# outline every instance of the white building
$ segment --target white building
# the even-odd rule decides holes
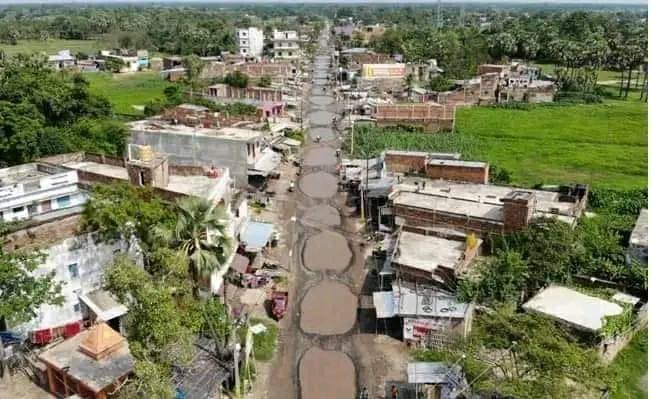
[[[239,54],[245,57],[254,57],[258,58],[262,57],[264,42],[264,35],[261,29],[254,27],[250,27],[245,29],[239,29],[236,31],[237,41],[237,45]]]
[[[642,209],[630,237],[629,242],[628,254],[636,259],[644,265],[648,264],[648,209]]]
[[[75,214],[23,228],[6,235],[5,250],[40,250],[44,255],[43,263],[33,272],[37,276],[53,275],[52,280],[61,284],[63,300],[62,305],[43,305],[37,310],[34,318],[27,322],[10,328],[21,333],[30,334],[33,342],[46,343],[58,336],[69,334],[80,328],[84,318],[89,316],[87,309],[107,308],[105,300],[95,304],[91,298],[96,297],[102,286],[102,278],[107,267],[111,265],[118,254],[128,254],[137,264],[142,264],[142,257],[138,243],[125,240],[102,241],[90,233],[79,233],[80,214]],[[116,303],[113,309],[104,309],[108,312],[99,315],[104,318],[108,315],[119,324],[119,318],[126,313],[126,308]],[[81,306],[85,299],[87,307]]]
[[[60,70],[74,67],[76,63],[76,57],[71,54],[70,50],[60,50],[57,54],[48,56],[48,65],[55,69]]]
[[[77,212],[86,201],[86,194],[80,189],[77,172],[42,163],[29,163],[0,169],[0,221],[7,222],[29,219],[34,219],[43,221],[66,213]]]
[[[300,44],[300,39],[296,31],[278,31],[274,30],[272,39],[273,45],[273,54],[275,59],[294,60],[299,59],[302,55]]]

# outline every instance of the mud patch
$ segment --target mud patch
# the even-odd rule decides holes
[[[336,193],[338,188],[338,181],[335,176],[324,172],[316,172],[303,176],[299,182],[299,187],[303,193],[310,197],[322,199],[333,197]]]
[[[355,324],[357,313],[357,298],[346,285],[338,282],[326,280],[309,289],[301,303],[300,328],[307,333],[323,335],[330,335],[343,334],[351,330]]]
[[[299,368],[299,376],[301,388],[301,398],[320,399],[354,398],[356,393],[355,380],[355,370],[351,358],[344,353],[336,351],[326,351],[319,348],[313,347],[304,354],[301,360]]]
[[[331,206],[323,204],[325,205],[319,205],[309,208],[305,213],[302,219],[302,223],[309,225],[314,225],[337,226],[341,224],[341,217],[338,210]]]
[[[312,167],[315,166],[328,166],[335,165],[337,161],[335,149],[327,146],[322,146],[320,147],[312,148],[305,153],[303,157],[303,165]]]
[[[303,264],[309,269],[313,271],[323,271],[327,270],[342,271],[348,266],[352,257],[352,253],[344,236],[334,232],[324,231],[307,239],[303,252]]]

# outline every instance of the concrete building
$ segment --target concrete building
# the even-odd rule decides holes
[[[251,86],[243,88],[234,87],[224,84],[216,84],[206,88],[204,92],[204,96],[209,99],[218,102],[240,102],[257,106],[259,111],[265,119],[270,120],[282,116],[284,109],[283,93],[280,89],[269,87],[259,87]]]
[[[260,58],[262,55],[264,44],[264,34],[262,30],[256,27],[251,27],[243,29],[237,29],[236,33],[237,39],[237,46],[239,54],[245,57],[253,57]]]
[[[36,162],[0,169],[0,221],[7,222],[29,219],[33,219],[42,221],[60,216],[64,214],[78,212],[80,206],[86,202],[86,194],[81,190],[76,172],[43,163]]]
[[[393,244],[393,251],[387,259],[388,265],[397,278],[408,281],[437,285],[444,289],[449,289],[455,285],[457,277],[466,271],[480,251],[482,240],[478,239],[470,240],[464,233],[441,229],[437,230],[414,229],[406,227],[399,231]]]
[[[78,213],[36,224],[11,232],[5,237],[4,250],[8,251],[23,250],[41,250],[45,258],[33,273],[37,276],[53,275],[52,280],[61,284],[63,300],[62,305],[42,305],[36,311],[35,317],[28,322],[10,327],[15,331],[28,335],[33,343],[45,344],[60,336],[68,336],[79,331],[84,321],[91,317],[83,302],[85,294],[90,308],[94,308],[93,302],[94,293],[101,288],[105,269],[114,261],[115,257],[121,254],[127,255],[137,263],[143,262],[137,243],[120,239],[102,242],[95,234],[81,232],[79,224],[81,217]],[[117,308],[112,311],[104,314],[105,320],[117,329],[121,328],[120,317],[126,313],[126,308]]]
[[[48,56],[48,65],[54,69],[58,70],[69,69],[74,68],[76,64],[76,57],[71,54],[70,50],[65,49],[60,51],[56,54]]]
[[[292,61],[299,60],[302,56],[301,45],[301,41],[296,31],[278,31],[274,30],[272,38],[273,48],[273,55],[275,59],[280,59]]]
[[[636,259],[644,265],[648,265],[648,209],[642,209],[630,237],[629,242],[628,254]]]
[[[174,124],[159,118],[153,118],[130,123],[129,127],[131,131],[131,142],[142,145],[149,145],[158,153],[168,156],[172,164],[179,165],[201,167],[209,167],[214,166],[228,169],[236,185],[241,188],[247,187],[249,183],[249,176],[256,176],[265,177],[274,172],[280,162],[280,158],[267,144],[264,132],[246,129],[234,128],[215,128]]]
[[[129,144],[127,159],[84,153],[63,154],[42,159],[41,161],[72,170],[76,170],[80,180],[85,184],[127,182],[137,186],[148,186],[153,188],[155,194],[166,200],[175,200],[182,197],[191,196],[204,198],[218,205],[223,205],[229,221],[226,231],[229,236],[235,239],[248,219],[248,203],[238,196],[227,168],[192,166],[171,164],[166,156],[153,152],[150,146],[142,146]],[[206,289],[216,295],[220,290],[227,267],[214,271],[206,283]],[[234,250],[226,263],[230,264],[235,254]]]
[[[618,304],[599,298],[587,295],[572,289],[565,287],[552,285],[542,290],[521,307],[526,311],[544,315],[578,330],[594,333],[598,333],[605,324],[605,317],[618,315],[623,312],[623,308]]]
[[[588,190],[586,186],[561,187],[556,191],[548,191],[516,188],[486,184],[464,183],[454,183],[442,180],[420,179],[404,179],[399,183],[394,185],[389,196],[388,211],[394,216],[394,224],[425,227],[447,227],[480,234],[511,232],[525,229],[534,218],[543,217],[554,218],[574,226],[585,210],[587,202]]]

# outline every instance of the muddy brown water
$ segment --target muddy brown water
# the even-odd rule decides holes
[[[299,376],[301,388],[301,398],[310,399],[335,399],[342,398],[351,399],[355,397],[355,370],[352,362],[349,356],[341,352],[324,350],[314,347],[306,352],[301,359],[299,369]]]
[[[328,111],[320,110],[312,112],[307,116],[309,120],[312,125],[321,126],[332,125],[332,120],[335,115],[334,113]]]
[[[303,159],[303,165],[308,166],[329,166],[337,164],[336,152],[334,148],[323,146],[320,147],[316,147],[309,150],[304,154]]]
[[[336,136],[335,133],[332,128],[326,127],[315,127],[317,128],[310,129],[309,134],[311,139],[315,140],[317,137],[321,137],[321,139],[325,141],[334,140]]]
[[[326,106],[331,104],[334,102],[334,98],[329,96],[322,96],[316,95],[318,96],[314,96],[310,97],[310,102],[315,105],[320,106]]]
[[[355,323],[357,314],[357,298],[346,285],[335,281],[325,280],[308,290],[301,303],[300,318],[300,327],[305,333],[324,335],[332,335],[343,334],[352,329]]]
[[[303,224],[314,225],[337,226],[341,224],[341,217],[339,211],[335,208],[331,206],[322,204],[310,208],[306,210],[302,220]]]
[[[313,271],[323,271],[327,270],[342,271],[348,266],[352,258],[352,253],[344,236],[338,233],[328,231],[324,231],[307,238],[303,252],[303,264],[309,269]]]
[[[303,193],[310,197],[320,199],[332,198],[336,194],[338,187],[338,181],[336,177],[330,174],[321,171],[308,174],[302,177],[299,182],[299,187]]]

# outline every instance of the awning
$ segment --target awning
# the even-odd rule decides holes
[[[269,148],[264,150],[262,155],[255,163],[253,167],[248,169],[248,175],[256,175],[267,176],[274,170],[278,167],[281,161],[281,156]]]
[[[249,221],[240,235],[240,241],[244,244],[246,252],[259,252],[268,244],[274,232],[274,226],[268,223]]]
[[[107,321],[126,314],[128,310],[127,307],[117,302],[109,292],[99,289],[78,297],[96,316],[100,320]]]
[[[230,269],[240,273],[246,273],[249,265],[249,260],[247,257],[240,254],[235,254],[235,255],[230,265]]]

